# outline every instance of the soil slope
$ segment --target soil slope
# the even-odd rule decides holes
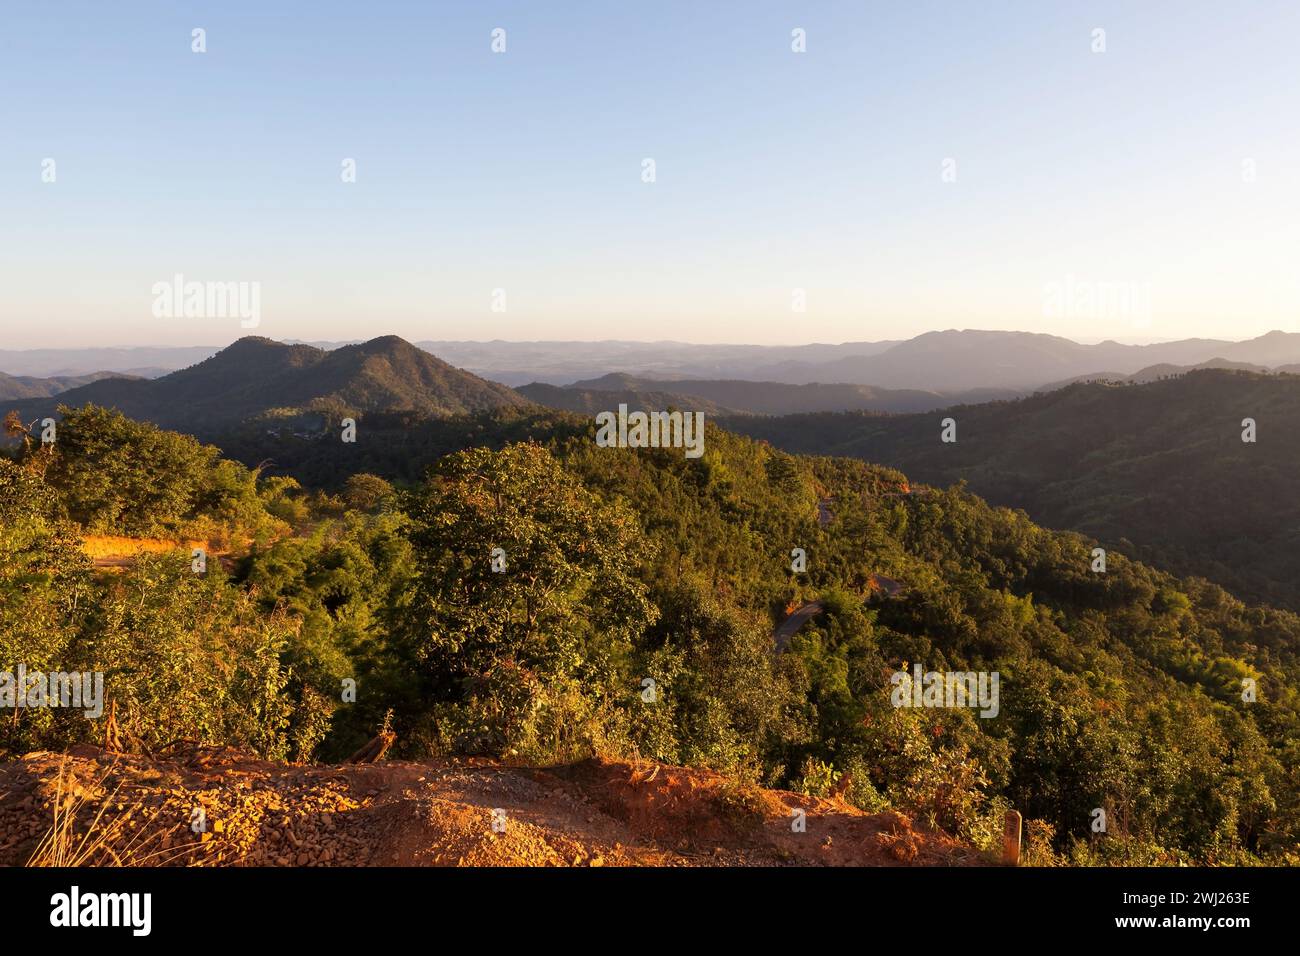
[[[737,785],[711,772],[656,764],[590,760],[562,767],[528,768],[475,759],[347,765],[286,765],[264,762],[232,750],[183,744],[158,757],[112,754],[91,746],[74,747],[69,753],[35,752],[0,766],[0,865],[26,865],[52,826],[55,806],[62,806],[72,850],[90,833],[86,856],[71,863],[146,865],[365,866],[369,865],[502,866],[982,865],[981,854],[893,813],[869,815],[840,801]],[[793,832],[795,810],[806,813],[806,832]]]

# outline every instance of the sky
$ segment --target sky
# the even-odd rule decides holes
[[[1133,342],[1198,336],[1237,339],[1300,326],[1300,3],[1284,2],[732,2],[332,2],[5,2],[0,29],[0,347],[225,344],[246,333],[323,342],[395,333],[412,340],[667,340],[769,344],[897,339],[937,328],[1000,328]],[[257,315],[213,302],[167,306],[161,286],[182,283],[240,283]],[[493,31],[504,30],[504,52],[493,52]]]

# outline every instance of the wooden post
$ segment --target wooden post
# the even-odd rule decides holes
[[[1022,829],[1022,818],[1019,812],[1011,810],[1006,813],[1004,824],[1002,863],[1006,865],[1015,866],[1019,864],[1021,851]]]
[[[378,735],[350,757],[347,762],[352,764],[361,763],[375,763],[385,755],[396,739],[396,734],[388,731],[381,731]]]

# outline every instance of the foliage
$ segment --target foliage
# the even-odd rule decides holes
[[[621,507],[601,502],[539,445],[521,444],[496,452],[475,448],[443,458],[426,486],[410,498],[411,538],[416,568],[413,594],[405,621],[428,700],[454,705],[443,714],[457,723],[457,744],[508,752],[563,721],[585,726],[603,703],[627,695],[628,686],[620,683],[619,665],[631,652],[633,640],[655,616],[635,573],[647,547],[633,514]]]
[[[234,527],[262,531],[270,526],[257,499],[254,475],[235,462],[221,458],[219,450],[185,436],[126,418],[119,412],[91,405],[75,410],[64,408],[46,479],[58,494],[67,514],[89,532],[150,537],[200,537],[223,540]]]
[[[246,747],[277,759],[341,759],[368,739],[390,708],[401,754],[478,753],[546,763],[606,752],[718,768],[736,779],[843,797],[872,812],[893,807],[988,847],[1007,808],[1024,813],[1036,861],[1053,864],[1288,861],[1300,850],[1300,619],[1293,611],[1244,603],[1215,583],[1175,576],[1115,551],[1104,574],[1092,571],[1093,538],[1040,528],[1022,512],[992,507],[963,488],[910,490],[902,473],[860,461],[792,455],[709,426],[702,458],[673,449],[598,449],[591,425],[559,414],[505,413],[432,421],[385,420],[398,443],[353,449],[304,440],[281,455],[293,474],[260,478],[201,444],[91,408],[65,420],[55,452],[28,448],[0,466],[0,667],[103,669],[130,746],[156,748],[181,735]],[[185,552],[141,558],[120,574],[96,574],[77,546],[83,532],[172,534],[217,527],[242,546],[196,575]],[[912,668],[1000,674],[999,709],[894,707],[890,675]],[[94,722],[48,711],[22,711],[3,730],[9,750],[62,745],[100,732]],[[776,655],[771,632],[789,610],[815,599],[821,608]],[[807,552],[807,571],[791,571],[791,548]],[[1106,811],[1106,833],[1093,832],[1097,809]]]

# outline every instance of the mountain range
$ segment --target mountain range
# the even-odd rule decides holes
[[[41,377],[27,376],[14,376],[0,372],[0,400],[36,398],[52,396],[106,378],[129,378],[118,373],[101,371],[83,375]]]
[[[1192,339],[1132,346],[1111,341],[1087,345],[1054,335],[969,329],[928,332],[910,339],[793,346],[705,345],[670,342],[510,342],[418,341],[415,346],[475,375],[514,387],[534,383],[568,385],[615,373],[659,381],[743,380],[793,385],[821,383],[932,391],[948,396],[977,389],[1030,391],[1080,378],[1130,376],[1155,365],[1194,366],[1214,360],[1276,368],[1300,363],[1300,334],[1275,331],[1246,341]],[[168,349],[46,349],[26,351],[0,350],[0,369],[12,375],[45,376],[111,371],[154,377],[196,364],[220,350],[215,346]],[[311,344],[320,351],[333,351],[346,346],[327,342]],[[662,384],[655,391],[673,391]]]
[[[43,378],[0,374],[0,400],[17,407],[25,422],[53,413],[58,404],[113,406],[132,417],[201,435],[212,435],[250,421],[298,414],[392,412],[438,417],[534,405],[586,415],[626,405],[634,409],[683,408],[716,416],[780,416],[837,412],[907,415],[955,406],[998,402],[1030,395],[1031,366],[1037,376],[1105,360],[1110,371],[1086,372],[1037,386],[1039,391],[1055,391],[1082,380],[1141,385],[1209,368],[1261,372],[1299,368],[1282,360],[1300,355],[1300,335],[1278,332],[1239,344],[1199,339],[1152,346],[1082,345],[1052,336],[1018,333],[950,332],[927,334],[905,342],[801,347],[777,352],[788,356],[773,367],[790,374],[800,362],[878,381],[940,383],[934,388],[844,382],[800,382],[730,378],[660,377],[613,370],[561,386],[538,379],[514,389],[453,364],[394,335],[331,348],[248,336],[188,367],[152,379],[101,370],[87,375]],[[493,355],[526,354],[545,368],[548,343],[484,343],[467,350],[440,343],[458,357],[481,363]],[[635,343],[598,343],[591,348],[612,362],[611,350],[645,360],[654,356],[653,347]],[[1161,362],[1123,371],[1157,352],[1169,358],[1193,357],[1208,350],[1224,354],[1192,364]],[[697,347],[718,360],[726,350],[753,358],[769,349],[725,346]],[[995,387],[977,384],[995,380],[1020,382],[1022,387]],[[161,358],[156,349],[143,356],[132,353],[128,360]],[[44,353],[46,366],[59,364]]]
[[[1270,367],[1300,361],[1300,334],[1275,332],[1243,342],[1195,339],[1139,346],[1108,341],[1088,346],[1057,336],[1031,333],[965,330],[926,333],[874,355],[844,357],[814,365],[784,366],[783,374],[772,376],[780,381],[824,381],[867,384],[888,388],[915,388],[951,391],[993,387],[1031,390],[1069,378],[1110,373],[1131,374],[1154,364],[1193,365],[1215,359],[1252,363]]]

